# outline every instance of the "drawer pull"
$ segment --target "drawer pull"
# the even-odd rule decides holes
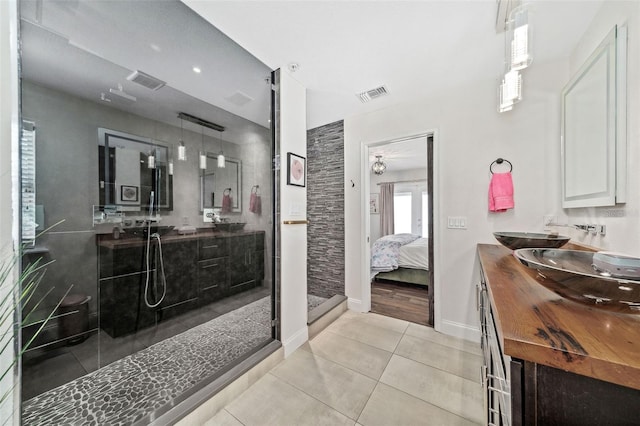
[[[204,246],[201,248],[205,249],[214,248],[218,248],[218,245],[210,245],[208,246]]]
[[[213,285],[211,286],[205,287],[201,290],[208,290],[219,287],[218,285]]]
[[[205,269],[209,268],[216,267],[219,265],[217,264],[213,264],[209,265],[201,266],[201,269]]]

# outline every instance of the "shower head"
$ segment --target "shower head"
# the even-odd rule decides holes
[[[153,209],[155,196],[155,192],[152,190],[150,193],[149,211],[150,219],[153,217]]]

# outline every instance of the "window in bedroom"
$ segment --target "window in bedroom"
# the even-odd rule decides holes
[[[412,194],[409,192],[398,192],[394,194],[394,234],[407,233],[412,233]]]
[[[421,223],[421,232],[423,238],[428,238],[428,217],[429,219],[428,210],[428,192],[422,192],[422,200]]]

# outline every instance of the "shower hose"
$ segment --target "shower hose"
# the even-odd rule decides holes
[[[154,196],[154,192],[151,190],[150,199],[150,217],[148,221],[146,253],[146,277],[144,295],[144,300],[147,307],[154,308],[160,305],[166,296],[167,287],[163,261],[162,246],[160,235],[157,233],[150,234],[151,226],[152,220],[151,220]],[[149,294],[150,262],[149,255],[151,238],[157,239],[158,244],[160,264],[162,280],[162,289],[163,287],[162,295],[158,301],[153,305],[149,300]]]

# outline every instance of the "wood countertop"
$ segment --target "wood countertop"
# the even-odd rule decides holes
[[[160,237],[163,244],[191,240],[196,240],[200,238],[227,238],[265,233],[263,230],[242,230],[231,232],[212,230],[214,229],[201,229],[195,233],[180,235],[175,230]],[[146,244],[146,238],[139,236],[130,236],[126,234],[126,227],[125,232],[118,239],[114,239],[112,233],[104,234],[96,234],[96,244],[103,247],[111,249],[119,248],[134,247],[140,246]]]
[[[501,344],[506,355],[640,390],[640,315],[626,314],[606,311],[565,299],[535,281],[536,272],[520,264],[513,256],[511,250],[499,245],[478,244],[478,255],[483,270]]]

